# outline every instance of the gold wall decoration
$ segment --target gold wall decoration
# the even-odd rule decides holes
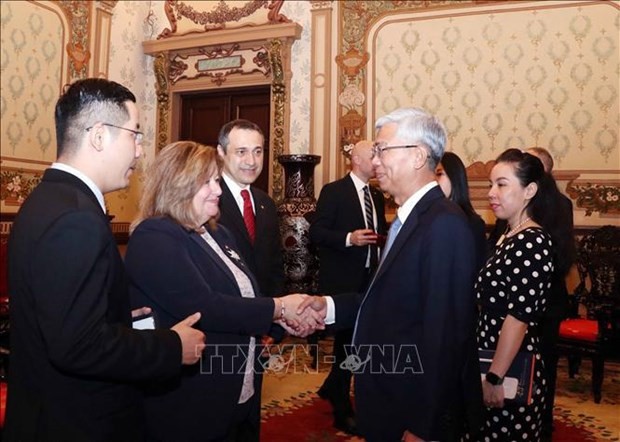
[[[617,180],[606,182],[570,182],[567,187],[567,192],[575,201],[577,207],[585,210],[585,216],[590,216],[595,212],[599,212],[605,214],[620,214],[620,182]]]
[[[279,12],[283,4],[283,0],[255,0],[247,1],[242,7],[230,6],[225,2],[197,2],[173,0],[166,0],[164,9],[171,27],[163,29],[157,39],[168,38],[175,35],[186,35],[192,33],[225,29],[229,24],[233,23],[237,26],[244,25],[244,20],[255,14],[261,9],[267,9],[266,19],[268,23],[287,23],[291,21]],[[199,28],[180,31],[180,21],[185,18],[196,25],[201,26]]]
[[[286,96],[286,88],[281,54],[282,46],[282,42],[276,38],[270,42],[269,55],[270,66],[272,75],[272,101],[274,106],[273,139],[273,153],[272,157],[273,179],[273,197],[277,204],[283,199],[283,169],[277,158],[284,153],[285,116]]]
[[[88,49],[89,45],[90,14],[92,5],[90,1],[71,1],[65,0],[58,3],[65,15],[69,24],[68,34],[71,36],[71,41],[65,46],[70,59],[69,70],[69,82],[88,76],[88,64],[92,55]]]
[[[169,73],[169,65],[168,54],[165,52],[161,52],[156,55],[154,63],[154,69],[156,81],[157,107],[157,142],[156,147],[157,151],[161,150],[168,144],[169,138],[169,126],[170,108],[169,85],[168,79]]]

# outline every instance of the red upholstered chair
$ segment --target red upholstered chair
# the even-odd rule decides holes
[[[601,399],[601,390],[604,373],[604,362],[606,358],[619,356],[620,352],[620,227],[604,226],[583,237],[579,244],[576,264],[579,272],[580,281],[572,300],[574,304],[574,316],[562,322],[560,330],[559,350],[569,356],[569,375],[571,379],[577,373],[582,356],[589,356],[592,360],[592,390],[595,402],[599,403]],[[586,317],[580,317],[576,315],[579,304],[586,308]]]

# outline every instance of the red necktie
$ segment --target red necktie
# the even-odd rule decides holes
[[[251,243],[253,244],[255,239],[255,217],[253,209],[252,203],[248,189],[241,190],[241,195],[243,199],[243,216],[247,231],[250,238]]]

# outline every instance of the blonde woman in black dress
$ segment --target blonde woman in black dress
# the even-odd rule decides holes
[[[540,441],[541,431],[541,415],[543,407],[545,384],[543,373],[544,362],[539,355],[539,340],[534,330],[545,308],[554,269],[558,262],[555,240],[557,230],[553,207],[558,200],[558,188],[545,172],[542,163],[534,156],[516,149],[509,149],[500,155],[491,173],[489,197],[490,205],[497,218],[508,220],[508,229],[499,240],[494,252],[480,272],[475,288],[480,309],[478,331],[478,348],[495,350],[495,355],[483,382],[483,393],[486,410],[486,421],[479,439],[489,441]],[[504,400],[503,379],[518,352],[528,352],[536,355],[532,403],[528,405],[518,405]]]

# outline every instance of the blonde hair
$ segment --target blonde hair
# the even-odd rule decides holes
[[[194,197],[202,185],[215,175],[220,173],[222,166],[222,161],[214,147],[204,145],[191,141],[179,141],[168,145],[157,154],[147,173],[145,188],[141,199],[139,215],[130,228],[131,233],[143,221],[148,218],[165,216],[172,219],[189,230],[204,231],[204,227],[200,225],[192,205]],[[214,225],[216,220],[212,219],[208,222]]]

